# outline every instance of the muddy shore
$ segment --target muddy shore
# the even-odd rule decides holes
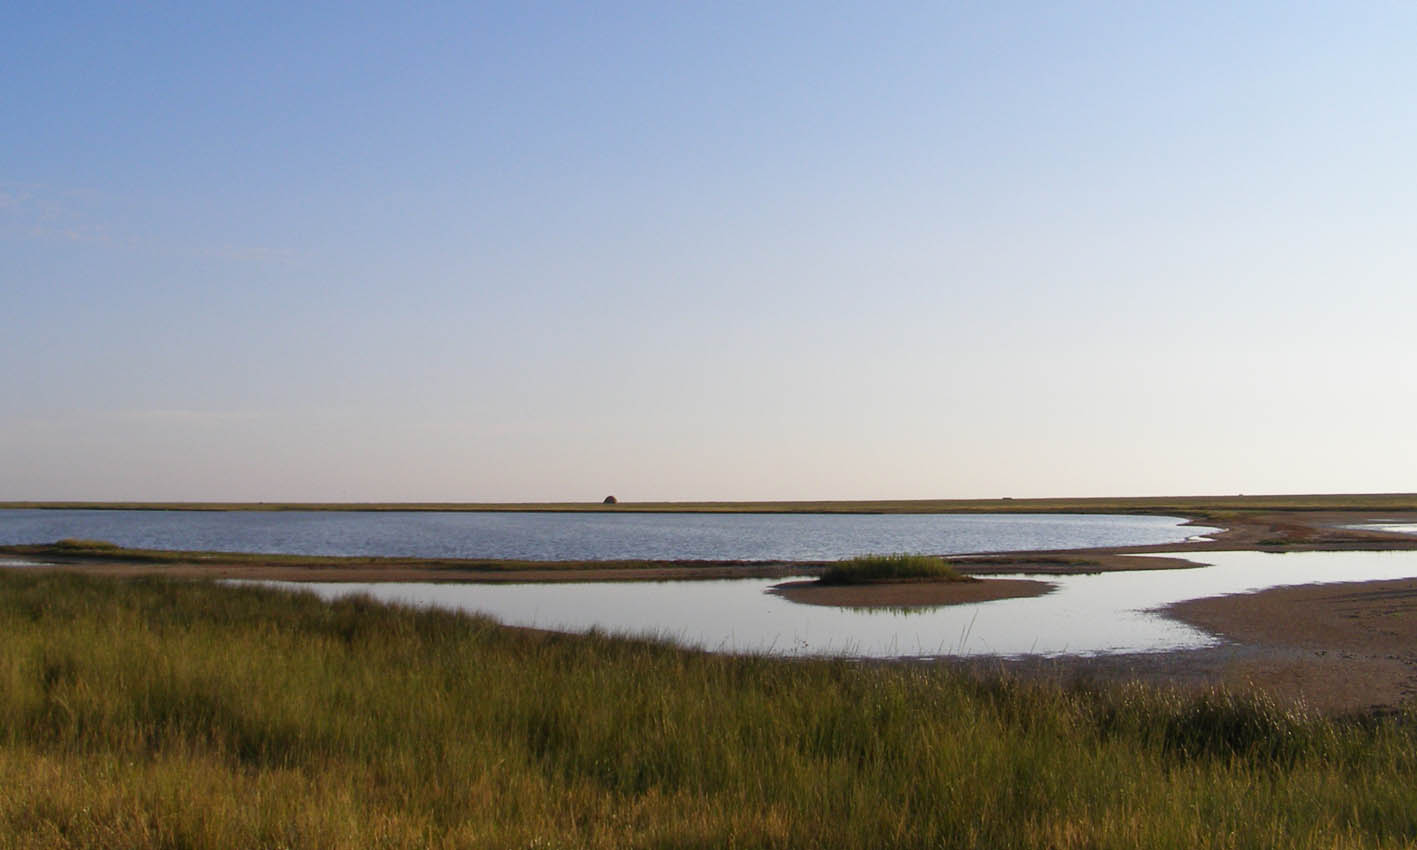
[[[1417,579],[1287,586],[1258,592],[1190,600],[1167,607],[1163,613],[1220,637],[1222,644],[1207,649],[1085,657],[963,659],[943,662],[973,673],[1015,675],[1067,684],[1138,682],[1188,691],[1218,688],[1261,693],[1289,706],[1339,715],[1387,713],[1408,709],[1417,698]],[[1417,512],[1360,513],[1329,511],[1323,512],[1275,512],[1245,517],[1210,539],[1180,545],[1069,553],[1067,557],[1086,558],[1091,554],[1114,560],[1153,551],[1203,562],[1206,551],[1251,550],[1278,552],[1356,550],[1417,550],[1417,540],[1410,535],[1342,528],[1346,525],[1378,521],[1417,523]]]

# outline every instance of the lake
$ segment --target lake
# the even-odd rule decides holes
[[[87,510],[0,510],[0,544],[43,543],[65,538],[97,539],[136,548],[326,555],[553,560],[651,559],[656,560],[833,560],[862,554],[903,552],[941,554],[1157,544],[1182,541],[1217,529],[1184,525],[1184,519],[1157,516],[985,514],[968,515],[589,513],[507,512],[246,512]]]
[[[945,655],[1044,655],[1146,652],[1207,647],[1219,643],[1215,637],[1154,612],[1157,608],[1188,599],[1238,593],[1284,585],[1417,577],[1417,552],[1209,552],[1197,555],[1212,565],[1198,568],[1041,577],[1056,586],[1049,595],[912,611],[843,609],[793,603],[767,591],[778,579],[704,581],[497,585],[451,584],[322,584],[272,583],[332,598],[362,593],[381,600],[487,614],[506,624],[576,632],[593,630],[665,638],[686,646],[718,651],[795,655],[841,655],[855,657],[933,657]]]

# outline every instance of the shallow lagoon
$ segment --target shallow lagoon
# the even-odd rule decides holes
[[[845,609],[795,604],[767,591],[778,579],[702,581],[489,585],[451,584],[277,584],[305,589],[327,598],[363,593],[377,599],[484,613],[506,624],[576,632],[592,630],[663,637],[688,646],[720,651],[797,655],[841,655],[857,657],[928,657],[944,655],[1042,655],[1147,652],[1206,647],[1220,642],[1214,637],[1156,613],[1155,609],[1183,600],[1298,584],[1417,577],[1417,552],[1313,552],[1307,553],[1217,552],[1201,554],[1211,567],[1042,577],[1057,588],[1044,596],[910,611]]]

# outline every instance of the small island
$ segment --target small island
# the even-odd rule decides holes
[[[832,564],[817,579],[782,583],[771,591],[795,603],[857,608],[922,608],[1042,595],[1055,587],[1049,582],[1025,579],[981,579],[966,575],[941,557],[910,554],[862,556]]]

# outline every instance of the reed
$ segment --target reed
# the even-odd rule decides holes
[[[647,847],[1397,847],[1417,839],[1417,731],[1400,719],[1334,720],[1288,709],[1260,698],[1218,693],[1193,698],[1135,686],[1089,690],[954,673],[939,667],[711,655],[601,634],[569,636],[503,628],[483,618],[382,605],[360,597],[327,604],[311,595],[152,578],[127,581],[14,571],[0,578],[0,847]]]

